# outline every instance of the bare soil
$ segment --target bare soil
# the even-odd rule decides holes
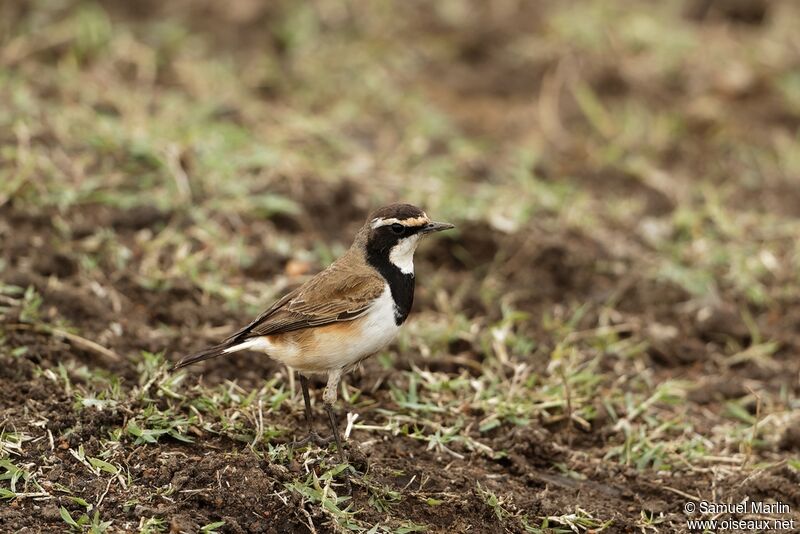
[[[535,516],[556,516],[575,504],[613,521],[612,532],[636,532],[641,510],[666,518],[662,528],[681,531],[683,494],[702,495],[713,485],[726,497],[779,498],[793,508],[800,507],[799,474],[785,466],[758,472],[674,467],[671,471],[645,472],[604,459],[606,449],[619,441],[611,420],[599,417],[583,430],[559,423],[534,422],[528,427],[505,427],[477,437],[506,457],[494,461],[474,452],[456,460],[405,437],[385,435],[377,442],[355,430],[348,445],[354,466],[384,486],[408,495],[401,509],[390,512],[435,531],[496,532],[502,523],[475,489],[475,482],[501,495],[512,495],[515,507]],[[6,429],[37,434],[41,420],[54,438],[26,444],[25,458],[51,457],[45,469],[48,482],[73,488],[90,502],[104,495],[103,518],[130,525],[144,515],[168,518],[171,532],[197,532],[202,525],[222,520],[226,532],[306,532],[309,519],[323,525],[326,518],[311,506],[301,513],[299,501],[278,495],[285,485],[305,472],[300,464],[275,465],[251,451],[246,444],[197,432],[191,445],[168,439],[147,445],[125,445],[125,467],[139,486],[154,488],[171,486],[176,492],[159,503],[128,505],[132,493],[100,485],[68,451],[81,446],[89,456],[102,452],[101,439],[124,425],[135,405],[75,411],[74,398],[52,384],[36,371],[71,360],[121,376],[123,389],[134,386],[138,372],[133,360],[98,360],[98,355],[48,334],[14,328],[15,318],[7,319],[5,346],[27,346],[23,357],[4,356],[6,364],[0,367],[0,404]],[[676,377],[698,385],[687,401],[696,405],[697,425],[703,425],[702,410],[718,410],[723,401],[747,394],[742,383],[751,378],[790,386],[786,376],[800,371],[788,348],[798,341],[794,332],[765,324],[769,337],[782,339],[786,356],[780,368],[770,370],[745,366],[730,375],[710,377],[708,355],[715,339],[746,338],[748,333],[735,314],[720,312],[700,326],[679,310],[688,295],[677,287],[642,284],[628,267],[615,274],[597,270],[597,261],[621,261],[595,241],[580,235],[543,235],[534,227],[503,237],[467,226],[463,235],[423,249],[419,268],[423,284],[416,311],[433,305],[424,291],[424,273],[439,269],[452,289],[481,282],[471,274],[485,272],[500,254],[511,255],[492,270],[512,295],[518,308],[535,314],[562,301],[602,302],[616,292],[626,317],[678,327],[679,339],[649,348],[648,364],[659,378]],[[43,297],[43,313],[53,320],[64,316],[87,338],[99,340],[119,355],[138,350],[165,350],[175,358],[214,341],[197,334],[199,326],[235,326],[248,318],[233,315],[186,281],[160,292],[138,286],[125,272],[110,272],[102,287],[116,295],[113,300],[100,298],[77,273],[67,240],[58,252],[46,245],[56,231],[45,214],[22,214],[7,206],[2,213],[3,224],[16,229],[6,235],[3,258],[9,264],[3,282],[36,289]],[[234,379],[246,389],[281,370],[258,354],[210,361],[192,373],[191,381],[212,384]],[[0,508],[3,523],[8,531],[62,531],[64,527],[56,503],[18,500]],[[373,408],[392,405],[386,372],[373,360],[349,379]],[[89,207],[68,217],[74,221],[103,219],[117,225],[120,240],[136,229],[163,224],[157,216],[139,220],[136,212],[113,212]],[[383,521],[385,516],[369,506],[370,493],[355,478],[352,503],[366,521]],[[294,411],[284,409],[269,416],[269,424],[302,430],[302,415],[296,402]],[[465,341],[451,346],[456,355],[481,364],[482,350]],[[464,364],[417,359],[416,363],[438,372],[461,373]],[[463,309],[475,319],[497,313],[466,297]],[[795,452],[800,446],[796,433],[786,433],[780,447]],[[104,331],[109,323],[119,323],[128,335],[114,338]],[[168,337],[156,334],[165,323],[175,329]],[[430,507],[424,501],[447,496],[443,505]],[[413,354],[402,354],[399,366],[416,361]],[[467,419],[477,421],[485,414],[469,413]],[[454,247],[468,251],[469,257],[454,253]],[[547,362],[531,362],[543,372]]]
[[[758,305],[723,279],[714,300],[701,300],[675,281],[651,276],[657,249],[642,235],[640,221],[672,217],[679,207],[697,206],[690,189],[699,174],[730,188],[733,209],[792,218],[798,214],[797,189],[781,184],[754,186],[729,180],[725,162],[713,166],[706,154],[720,151],[708,131],[755,128],[760,132],[797,132],[800,116],[756,82],[744,94],[719,97],[738,114],[690,117],[685,135],[653,155],[662,169],[674,171],[675,189],[666,189],[618,167],[599,164],[579,141],[564,141],[537,161],[536,173],[544,183],[564,183],[588,194],[590,206],[621,198],[632,199],[636,216],[605,223],[597,231],[561,226],[557,214],[541,211],[512,230],[499,230],[482,218],[458,220],[459,232],[425,244],[417,254],[418,293],[411,321],[445,316],[439,292],[479,331],[499,323],[506,308],[527,314],[513,332],[539,344],[523,360],[535,376],[552,374],[550,355],[562,340],[543,318],[560,319],[580,307],[573,336],[607,325],[618,328],[619,339],[636,338],[646,343],[635,363],[605,347],[596,347],[598,366],[590,371],[607,380],[591,404],[596,414],[585,424],[538,413],[525,425],[504,424],[484,432],[477,427],[487,415],[464,404],[462,433],[502,454],[491,455],[456,444],[452,455],[406,435],[353,430],[346,449],[353,467],[351,505],[363,523],[399,527],[406,521],[432,532],[520,532],[569,527],[554,520],[546,528],[540,519],[582,511],[607,523],[606,532],[685,532],[684,502],[696,496],[725,503],[747,499],[785,502],[800,522],[800,473],[788,462],[800,454],[800,433],[791,421],[744,451],[740,442],[714,436],[706,459],[678,461],[663,469],[639,468],[609,454],[625,442],[625,433],[602,401],[638,374],[647,375],[651,388],[676,380],[687,388],[681,422],[700,433],[720,422],[733,400],[752,417],[764,417],[751,394],[754,389],[796,399],[800,369],[800,315],[793,286],[777,273],[766,284],[782,297]],[[189,428],[190,444],[165,435],[154,443],[136,444],[129,435],[113,441],[113,456],[125,470],[125,480],[97,477],[72,451],[98,458],[110,446],[108,440],[147,405],[132,395],[143,377],[141,351],[163,352],[170,362],[210,344],[252,316],[181,275],[156,288],[142,281],[142,235],[157,236],[167,227],[188,232],[197,224],[188,209],[165,210],[146,204],[129,208],[86,201],[62,210],[50,206],[35,209],[12,198],[0,205],[0,282],[32,290],[42,297],[38,322],[26,321],[20,304],[11,305],[0,323],[0,430],[34,435],[13,458],[17,465],[35,466],[49,499],[17,498],[0,502],[2,532],[65,532],[61,506],[79,515],[81,507],[57,489],[64,486],[102,510],[102,520],[113,521],[112,531],[138,531],[144,517],[163,518],[168,532],[199,532],[203,526],[222,520],[221,532],[336,532],[328,514],[285,488],[313,472],[320,476],[333,461],[299,454],[284,463],[270,461],[268,447],[286,443],[303,430],[302,404],[296,396],[265,415],[263,423],[286,432],[252,447],[257,415],[247,415],[241,429],[211,433],[198,424]],[[528,131],[520,119],[563,57],[554,53],[537,58],[514,56],[507,47],[523,33],[547,31],[536,9],[474,17],[476,27],[451,27],[425,3],[413,2],[404,11],[403,34],[422,41],[455,40],[455,56],[443,57],[420,45],[421,69],[412,81],[469,136],[522,143]],[[285,237],[295,249],[309,249],[318,241],[344,246],[373,204],[374,185],[344,176],[336,182],[302,174],[276,182],[271,192],[295,199],[301,210],[264,217],[220,217],[214,222],[253,251],[265,234]],[[407,371],[422,369],[455,377],[479,375],[491,349],[466,334],[432,355],[394,344],[392,370],[373,358],[346,380],[360,394],[355,406],[340,400],[340,423],[346,411],[357,412],[363,424],[384,425],[382,410],[398,408],[392,388],[408,389]],[[687,79],[642,81],[621,70],[612,59],[583,57],[585,81],[605,103],[633,97],[653,106],[681,107],[693,97]],[[233,387],[243,398],[274,376],[286,383],[286,371],[262,356],[245,354],[192,367],[181,387],[183,416],[205,391]],[[185,18],[190,31],[214,35],[216,45],[233,55],[258,46],[281,58],[285,46],[274,33],[257,31],[273,12],[242,2],[244,13],[224,12],[204,1],[204,11]],[[687,2],[685,23],[715,31],[768,32],[772,2]],[[299,264],[291,254],[263,250],[226,283],[233,288],[282,276],[294,284],[325,265]],[[111,2],[106,6],[113,19],[134,24],[186,11],[185,3]],[[95,374],[117,378],[124,402],[102,407],[80,407],[74,393],[95,390]],[[591,128],[573,97],[564,93],[560,106],[563,127],[580,135]],[[463,169],[464,188],[498,178],[491,157],[485,154]],[[728,362],[725,355],[767,339],[776,345],[769,358]],[[110,355],[37,325],[61,325],[111,351]],[[383,509],[374,505],[375,486],[399,493],[403,501]],[[132,253],[123,263],[104,240],[105,231]],[[261,87],[265,101],[281,101],[285,87]],[[503,513],[492,507],[480,487],[503,498]],[[170,72],[166,66],[157,83],[170,86]],[[172,400],[162,395],[155,404],[165,408]],[[174,266],[166,253],[159,268]],[[100,268],[86,268],[87,254]],[[186,238],[192,252],[201,245]],[[321,412],[317,425],[326,434]]]

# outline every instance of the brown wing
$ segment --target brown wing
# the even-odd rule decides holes
[[[374,270],[366,266],[356,269],[351,266],[344,267],[340,262],[336,262],[299,288],[284,296],[252,322],[225,340],[226,346],[251,337],[276,334],[353,319],[365,313],[374,300],[384,291],[385,281]]]

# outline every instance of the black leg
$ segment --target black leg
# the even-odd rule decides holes
[[[342,463],[345,463],[345,459],[341,441],[339,434],[335,416],[333,406],[329,404],[325,404],[325,409],[329,418],[329,422],[336,445],[339,458]]]
[[[339,434],[333,407],[333,405],[325,403],[325,407],[329,420],[330,425],[336,445],[340,463],[344,464],[346,461]],[[342,472],[346,486],[347,493],[351,495],[353,494],[353,489],[348,470]]]
[[[313,428],[313,423],[307,377],[302,374],[298,373],[300,380],[304,401],[305,417],[308,431],[308,435],[302,439],[291,443],[291,447],[298,447],[303,446],[309,443],[313,443],[322,447],[326,446],[333,440],[330,438],[323,438],[316,433]]]
[[[304,400],[305,410],[305,416],[309,434],[313,434],[312,416],[310,402],[310,397],[308,387],[308,379],[303,374],[298,373],[301,385],[302,392]]]

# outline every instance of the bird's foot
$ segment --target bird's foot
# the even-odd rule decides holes
[[[323,438],[318,434],[314,431],[311,431],[306,437],[300,440],[291,442],[290,445],[291,448],[299,448],[308,445],[312,443],[320,447],[327,447],[330,443],[334,442],[334,438],[332,437]]]

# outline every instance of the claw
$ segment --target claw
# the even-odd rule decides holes
[[[320,447],[325,447],[334,441],[333,437],[322,438],[317,432],[312,431],[304,438],[300,440],[294,441],[289,444],[291,448],[297,448],[305,446],[312,443]]]
[[[321,447],[325,447],[332,442],[336,442],[338,456],[341,463],[347,463],[344,453],[332,404],[335,400],[335,394],[336,388],[339,382],[341,372],[337,372],[329,375],[328,383],[325,393],[325,409],[328,416],[329,424],[332,432],[332,436],[328,438],[322,438],[313,430],[309,391],[308,390],[308,380],[303,374],[298,373],[303,393],[305,418],[309,433],[307,437],[298,441],[294,441],[289,445],[293,448],[302,447],[312,442]],[[333,392],[333,397],[328,399],[330,392]]]

